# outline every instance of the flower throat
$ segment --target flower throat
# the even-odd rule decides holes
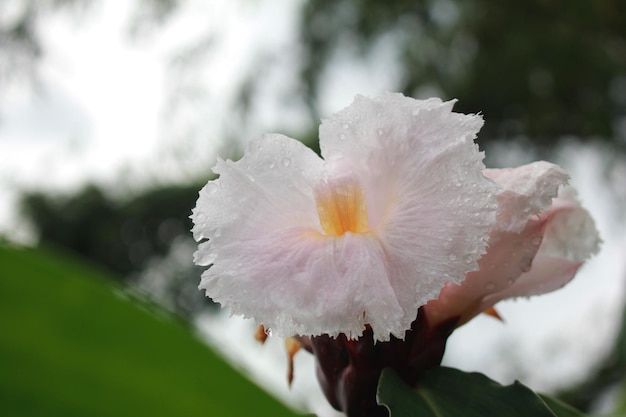
[[[314,188],[314,194],[321,227],[327,236],[340,236],[347,232],[358,233],[365,233],[369,231],[369,225],[365,191],[358,180],[353,176],[347,175],[318,183]]]

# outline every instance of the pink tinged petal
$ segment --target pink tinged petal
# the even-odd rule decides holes
[[[533,262],[532,269],[520,277],[512,286],[485,298],[482,306],[489,306],[500,300],[515,297],[538,295],[556,290],[568,283],[574,276],[585,260],[598,251],[601,241],[593,220],[589,213],[582,207],[577,199],[575,190],[569,186],[561,190],[558,197],[554,199],[551,209],[540,214],[547,224],[542,244]]]
[[[565,187],[560,192],[558,196],[553,202],[551,210],[542,213],[542,217],[549,218],[545,238],[540,250],[539,255],[566,259],[575,262],[581,262],[586,260],[592,255],[599,251],[601,240],[592,217],[580,204],[577,198],[576,191],[571,187]]]
[[[454,102],[443,103],[438,99],[419,101],[390,93],[373,100],[359,96],[351,106],[323,121],[320,130],[320,143],[322,152],[334,172],[350,171],[358,173],[366,189],[370,228],[377,233],[384,249],[391,281],[404,312],[403,320],[408,329],[417,308],[436,296],[446,281],[462,282],[468,271],[477,269],[477,261],[484,252],[490,229],[494,222],[497,208],[494,184],[483,176],[483,155],[474,143],[474,139],[483,122],[479,116],[458,114],[451,111]]]
[[[306,334],[311,335],[326,333],[333,335],[341,333],[356,337],[362,333],[366,323],[370,324],[379,340],[388,339],[391,332],[402,336],[404,328],[399,327],[402,311],[398,305],[395,293],[388,282],[383,251],[379,241],[371,234],[356,234],[348,232],[335,238],[324,237],[313,191],[323,182],[323,161],[300,143],[281,136],[268,136],[251,144],[244,157],[238,162],[220,161],[215,170],[221,176],[204,187],[192,216],[194,223],[193,233],[196,239],[211,239],[200,244],[194,260],[201,265],[212,265],[203,274],[200,285],[214,300],[231,307],[231,313],[253,318],[269,327],[278,335]]]
[[[565,170],[558,166],[544,161],[540,161],[516,168],[500,169],[485,169],[484,174],[502,188],[498,195],[499,212],[498,217],[498,228],[504,231],[519,232],[524,228],[529,217],[549,208],[553,198],[557,196],[559,187],[567,183],[569,177]]]
[[[509,298],[518,297],[528,297],[554,291],[562,287],[572,280],[582,263],[561,258],[557,258],[542,256],[537,256],[534,261],[532,269],[529,272],[522,274],[514,284],[503,290],[489,295],[484,298],[481,303],[482,311],[492,306],[499,301]]]
[[[497,225],[492,229],[487,252],[479,261],[479,271],[469,273],[467,279],[459,286],[449,284],[442,290],[438,300],[430,302],[425,309],[431,320],[438,321],[457,316],[461,325],[488,308],[504,297],[519,284],[516,282],[533,268],[533,259],[544,246],[541,242],[547,239],[544,234],[548,235],[556,218],[551,211],[540,212],[550,206],[552,199],[557,196],[559,187],[567,181],[568,176],[565,171],[556,165],[545,162],[537,162],[517,168],[485,170],[485,175],[495,181],[502,188],[498,194],[498,201],[500,208]]]
[[[520,233],[504,232],[500,231],[492,233],[492,238],[486,254],[478,262],[480,270],[469,273],[466,280],[459,285],[447,284],[441,292],[438,299],[429,302],[425,308],[430,320],[435,323],[440,322],[452,317],[459,317],[459,325],[463,324],[494,304],[485,305],[483,301],[486,296],[504,291],[512,287],[515,283],[525,272],[530,271],[533,260],[540,247],[545,226],[545,221],[530,220],[524,230]]]
[[[223,259],[204,272],[200,286],[217,301],[230,306],[233,314],[253,317],[279,336],[290,336],[296,334],[317,335],[325,333],[335,337],[341,332],[352,338],[361,336],[367,322],[371,325],[379,340],[388,339],[390,331],[397,333],[403,331],[395,324],[402,313],[393,290],[388,282],[382,250],[378,241],[372,235],[347,233],[338,238],[328,238],[315,231],[303,228],[293,228],[258,236],[256,240],[242,241],[220,248]],[[237,258],[241,253],[246,254],[246,261],[239,265]]]
[[[221,246],[244,240],[255,239],[258,235],[296,226],[304,226],[319,230],[319,223],[315,207],[311,186],[321,175],[323,162],[316,154],[299,142],[280,135],[269,135],[251,143],[243,158],[236,162],[219,160],[214,170],[221,177],[209,182],[200,192],[199,198],[191,216],[194,224],[192,231],[196,240],[211,239],[200,244],[199,249],[194,256],[195,263],[201,265],[209,265],[221,257]],[[245,258],[245,253],[239,257]]]
[[[192,231],[196,240],[208,238],[217,239],[230,231],[255,233],[259,230],[273,230],[277,227],[306,223],[313,226],[318,223],[311,186],[322,176],[323,162],[315,153],[298,141],[279,135],[267,135],[262,138],[252,142],[242,158],[236,162],[219,160],[213,171],[221,176],[210,182],[200,191],[200,195],[191,217],[194,223]]]

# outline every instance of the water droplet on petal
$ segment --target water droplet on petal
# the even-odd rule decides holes
[[[289,158],[283,158],[282,160],[282,164],[284,167],[288,167],[290,165],[291,161]]]
[[[451,253],[448,255],[448,259],[451,261],[455,261],[457,260],[457,256],[453,253]]]
[[[349,128],[349,124],[345,123],[341,126],[345,129],[348,129]]]
[[[346,135],[342,133],[343,134],[340,134],[339,138],[341,139],[339,140],[344,140],[346,137]]]
[[[213,182],[209,182],[205,187],[206,192],[210,194],[215,194],[213,193],[217,192],[218,186]]]
[[[493,291],[496,287],[494,283],[490,282],[489,282],[485,285],[485,289],[488,291]]]
[[[273,169],[275,167],[275,163],[273,162],[269,162],[271,163],[267,166],[271,169]]]
[[[535,246],[541,245],[540,244],[542,240],[542,238],[541,236],[537,236],[533,238],[532,237],[531,244]]]

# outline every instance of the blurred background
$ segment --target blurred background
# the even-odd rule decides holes
[[[385,91],[399,91],[414,97],[458,98],[455,111],[482,114],[486,122],[478,140],[490,167],[513,166],[544,158],[568,169],[583,202],[595,218],[604,241],[600,254],[586,264],[572,284],[550,295],[504,303],[498,308],[506,323],[482,316],[453,333],[443,364],[484,373],[504,384],[519,378],[533,389],[550,392],[594,415],[614,416],[626,414],[626,333],[623,322],[626,263],[626,3],[621,0],[531,0],[527,1],[453,0],[291,0],[135,0],[124,2],[97,0],[5,0],[0,3],[0,283],[0,389],[0,405],[12,415],[120,415],[114,404],[137,415],[155,414],[147,404],[159,397],[158,415],[244,415],[251,411],[220,411],[215,403],[242,404],[231,395],[253,398],[254,415],[335,414],[323,400],[315,381],[311,357],[297,354],[294,386],[288,390],[282,342],[271,337],[266,347],[254,344],[254,323],[231,318],[197,290],[201,269],[193,266],[189,216],[200,188],[213,176],[210,169],[218,156],[238,159],[249,140],[269,132],[285,133],[316,149],[318,121],[349,105],[356,94],[375,96]],[[231,368],[242,371],[264,389],[259,391]],[[138,331],[154,326],[154,333]]]

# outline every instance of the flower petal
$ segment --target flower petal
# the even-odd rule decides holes
[[[530,216],[550,207],[553,198],[556,197],[560,186],[566,184],[569,177],[565,170],[557,165],[543,161],[539,161],[516,168],[498,169],[486,169],[483,174],[497,183],[502,189],[498,194],[499,211],[498,216],[498,228],[503,231],[518,232],[524,228]]]
[[[307,225],[313,228],[320,228],[312,191],[312,184],[322,176],[323,162],[315,153],[298,141],[279,135],[267,135],[262,138],[252,142],[241,159],[236,162],[219,160],[213,171],[221,176],[208,183],[200,192],[199,198],[191,216],[194,224],[192,231],[196,240],[209,238],[216,244],[230,240],[238,239],[295,225]],[[204,251],[196,255],[202,257]],[[201,263],[207,265],[212,261]]]
[[[558,289],[566,284],[573,278],[583,262],[598,251],[601,241],[593,220],[589,213],[582,207],[577,199],[575,190],[570,187],[564,187],[559,193],[558,197],[554,199],[551,209],[541,213],[541,218],[546,224],[543,240],[532,266],[531,270],[523,274],[509,287],[486,297],[481,307],[492,305],[503,299],[514,297],[538,295]]]
[[[514,284],[498,292],[488,295],[482,300],[481,305],[487,308],[504,299],[516,297],[526,297],[538,295],[557,290],[567,284],[575,275],[578,270],[582,265],[582,262],[576,262],[561,258],[542,256],[537,256],[534,261],[532,269],[519,277]]]
[[[258,236],[256,240],[244,240],[220,249],[223,259],[204,272],[200,286],[217,301],[230,306],[233,314],[253,317],[279,336],[328,334],[332,336],[344,333],[351,339],[362,334],[366,324],[370,324],[380,340],[388,339],[390,330],[398,333],[404,330],[394,326],[402,312],[396,301],[396,296],[387,279],[383,254],[379,243],[374,236],[349,233],[337,238],[328,238],[318,232],[302,228],[292,228]],[[246,254],[246,260],[240,264],[236,264],[238,254]]]
[[[344,333],[351,337],[358,337],[369,323],[380,340],[388,339],[390,331],[400,334],[404,331],[397,324],[402,313],[388,280],[383,250],[375,235],[347,233],[333,239],[323,235],[313,193],[314,185],[324,177],[323,161],[301,143],[282,136],[272,134],[252,143],[243,158],[237,162],[219,161],[215,171],[221,176],[205,186],[192,215],[194,223],[193,233],[196,239],[210,239],[201,244],[195,255],[196,264],[211,266],[203,274],[200,286],[216,301],[231,307],[231,313],[253,318],[269,327],[276,335],[289,336],[295,334],[312,335],[326,333],[332,335]]]
[[[458,326],[463,324],[494,304],[484,305],[483,300],[491,294],[500,293],[511,287],[523,273],[530,270],[533,259],[539,248],[546,223],[535,220],[530,220],[523,232],[517,233],[499,231],[492,233],[492,240],[486,254],[478,261],[479,270],[468,273],[467,279],[459,285],[449,283],[442,290],[437,300],[430,301],[425,308],[431,322],[436,323],[444,321],[449,318],[459,316]]]
[[[538,216],[541,210],[548,208],[558,192],[559,187],[567,181],[568,175],[564,170],[556,165],[541,161],[511,169],[487,169],[484,174],[495,181],[502,188],[498,194],[498,203],[500,208],[497,225],[491,231],[487,253],[479,261],[479,271],[469,273],[467,279],[459,286],[448,284],[441,292],[438,299],[429,303],[425,309],[431,320],[439,321],[459,315],[459,326],[505,297],[510,296],[510,291],[517,287],[517,281],[534,269],[533,260],[543,246],[544,234],[553,227],[554,218],[554,209],[543,212]],[[588,237],[572,234],[571,238],[585,239]],[[549,284],[543,284],[547,289]]]
[[[370,227],[376,231],[384,248],[391,281],[404,312],[405,329],[414,320],[417,307],[436,297],[446,281],[460,282],[464,280],[467,272],[477,269],[477,260],[484,253],[490,227],[494,224],[497,208],[494,184],[483,176],[483,155],[474,143],[474,139],[483,122],[479,116],[458,114],[451,111],[454,102],[442,102],[438,99],[420,101],[389,93],[374,100],[358,96],[353,104],[322,123],[320,130],[320,142],[322,154],[335,172],[350,170],[362,176],[367,194]]]
[[[539,255],[543,256],[558,257],[576,262],[581,262],[586,260],[592,255],[598,252],[601,242],[599,235],[592,217],[580,204],[577,198],[576,191],[571,186],[561,189],[558,196],[553,202],[551,210],[541,215],[550,218],[544,241],[541,246]]]

